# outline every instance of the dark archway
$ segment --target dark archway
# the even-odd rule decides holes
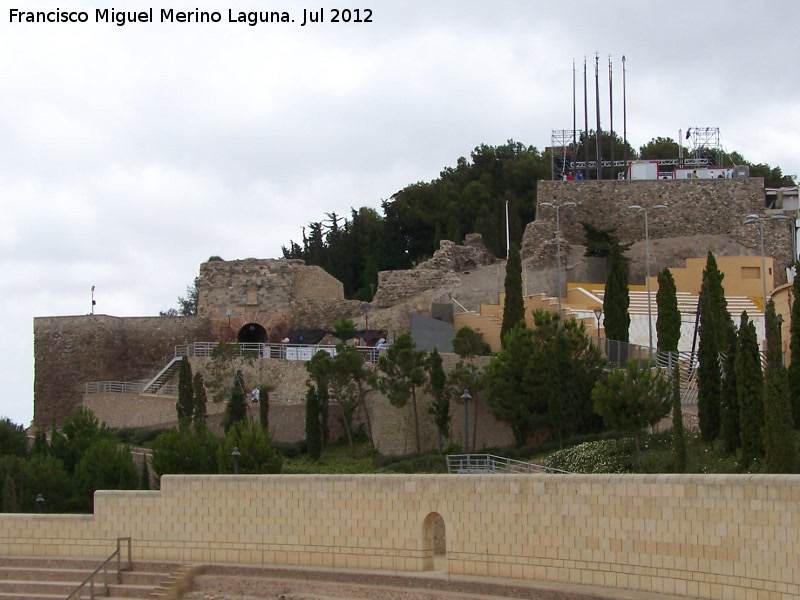
[[[256,323],[248,323],[239,330],[237,338],[238,343],[266,343],[268,338],[265,328]]]

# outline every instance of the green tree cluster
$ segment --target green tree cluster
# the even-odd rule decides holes
[[[38,431],[34,445],[28,450],[27,437],[23,428],[4,419],[0,422],[0,506],[7,512],[33,512],[37,510],[36,498],[40,493],[44,499],[43,509],[47,512],[88,512],[92,510],[94,492],[98,489],[138,489],[140,473],[134,464],[129,449],[85,407],[78,407],[63,420],[61,430],[52,429],[49,443],[43,431]]]
[[[292,242],[282,250],[285,258],[301,258],[308,264],[319,265],[342,282],[347,297],[370,301],[372,294],[370,284],[376,284],[378,271],[408,268],[432,255],[443,238],[460,244],[467,233],[480,232],[489,250],[497,256],[506,256],[505,213],[507,203],[511,242],[521,243],[523,225],[535,219],[536,182],[550,177],[550,158],[532,147],[511,140],[499,146],[480,145],[473,150],[469,159],[461,157],[455,167],[445,168],[436,180],[408,185],[381,204],[382,215],[370,208],[353,209],[348,219],[334,213],[327,213],[326,219],[311,223],[303,231],[302,244]]]

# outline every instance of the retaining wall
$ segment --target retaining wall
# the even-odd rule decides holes
[[[800,596],[800,476],[473,475],[227,476],[164,476],[160,492],[96,492],[94,515],[0,515],[0,556],[105,558],[114,550],[116,537],[132,536],[134,560],[192,561],[237,564],[342,567],[420,571],[433,568],[435,522],[440,514],[445,524],[446,565],[450,573],[596,585],[718,600],[741,599],[787,600]]]

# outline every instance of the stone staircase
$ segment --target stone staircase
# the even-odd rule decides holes
[[[43,558],[0,558],[0,600],[65,600],[97,567],[102,561],[98,560],[53,559]],[[105,595],[104,577],[102,572],[95,577],[94,597],[115,600],[135,598],[150,598],[177,599],[188,590],[197,568],[168,563],[134,562],[134,571],[122,572],[122,583],[117,583],[116,564],[110,564],[108,571],[108,586],[109,596]],[[88,583],[77,598],[92,598]]]

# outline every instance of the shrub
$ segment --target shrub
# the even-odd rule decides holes
[[[555,452],[548,457],[548,466],[575,473],[628,473],[633,471],[633,459],[635,455],[635,444],[633,439],[627,438],[620,440],[605,440],[585,443],[574,447]]]

